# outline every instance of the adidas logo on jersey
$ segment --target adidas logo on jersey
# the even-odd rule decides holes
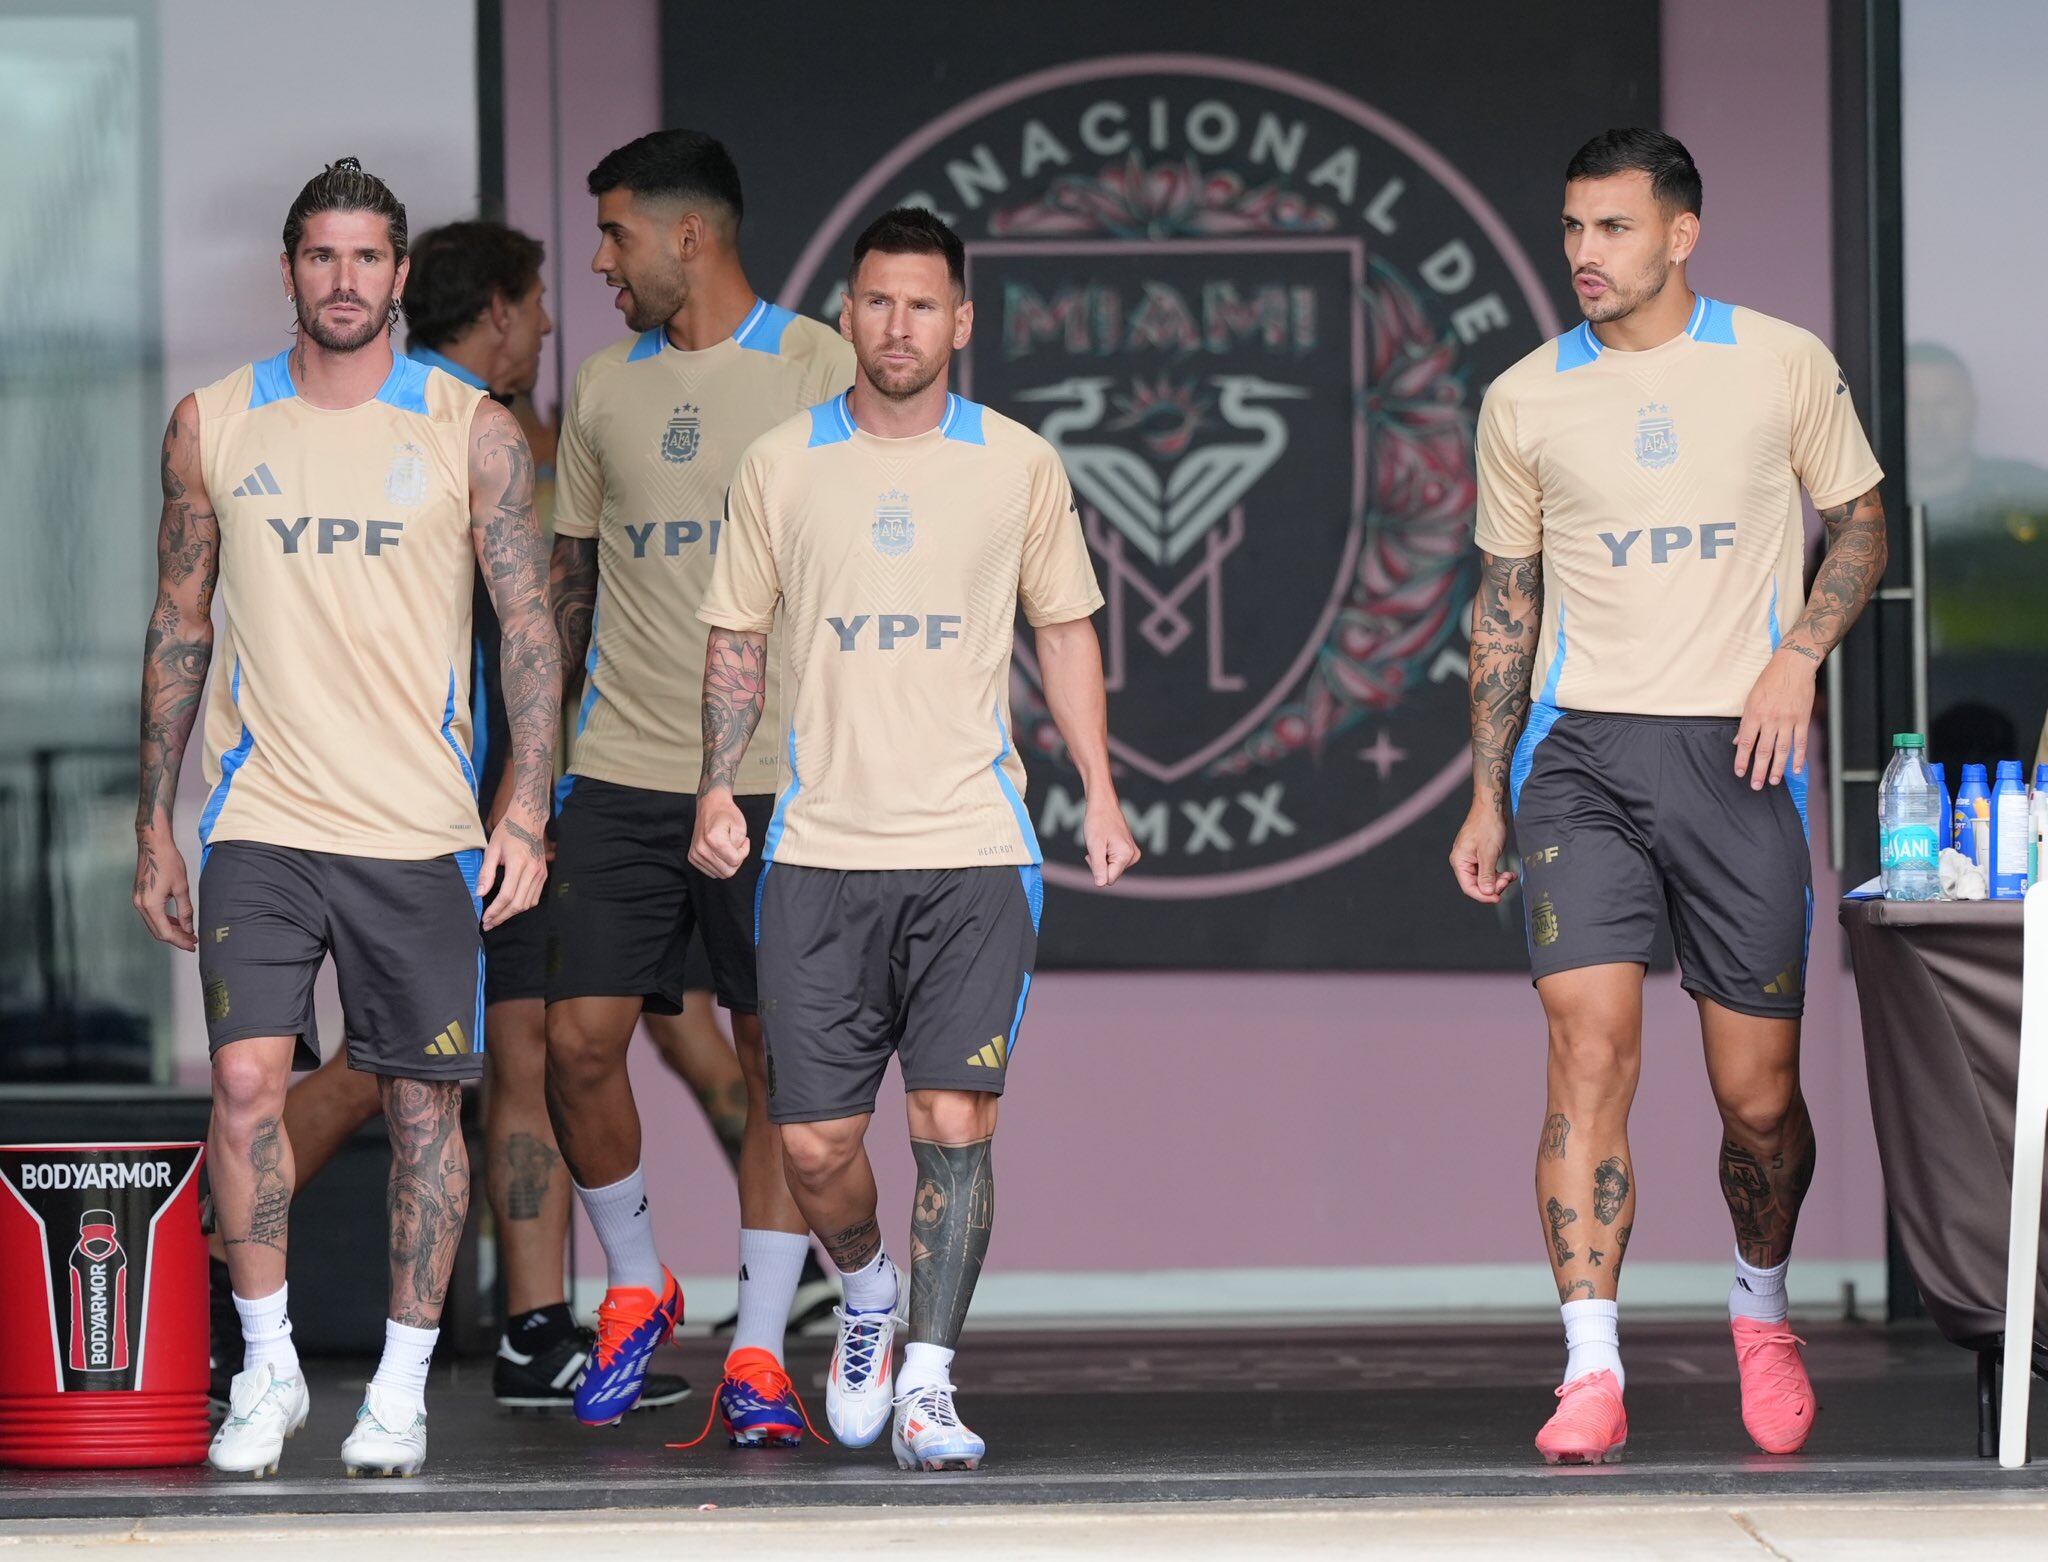
[[[428,1056],[458,1056],[470,1050],[460,1022],[453,1022],[423,1048]]]
[[[232,492],[234,497],[279,496],[282,491],[266,464],[259,463],[258,467]]]
[[[1004,1037],[996,1036],[966,1059],[967,1066],[1002,1069],[1007,1063],[1007,1043]]]

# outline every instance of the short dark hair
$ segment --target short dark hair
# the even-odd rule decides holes
[[[516,301],[525,297],[539,278],[544,258],[543,243],[499,222],[480,220],[451,223],[423,233],[412,250],[412,266],[402,301],[411,343],[437,350],[450,343],[489,308],[495,297]]]
[[[703,202],[727,209],[736,228],[745,211],[741,183],[735,162],[722,142],[701,132],[677,129],[652,132],[609,152],[588,175],[587,185],[592,197],[623,187],[637,196]]]
[[[409,251],[406,209],[384,181],[364,171],[358,159],[348,156],[326,166],[322,172],[307,182],[289,208],[283,229],[283,249],[293,260],[309,217],[326,212],[366,211],[386,218],[395,261],[402,261]]]
[[[1589,140],[1574,155],[1566,170],[1566,181],[1605,178],[1629,172],[1643,172],[1650,177],[1653,195],[1668,212],[1688,211],[1698,216],[1702,209],[1702,180],[1688,149],[1672,135],[1653,129],[1633,127],[1610,129]]]
[[[945,257],[950,278],[958,291],[965,292],[965,254],[963,242],[951,228],[930,210],[922,207],[899,207],[881,214],[859,235],[854,244],[848,275],[849,286],[867,255],[874,252],[889,254],[940,254]]]

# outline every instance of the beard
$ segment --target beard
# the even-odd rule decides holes
[[[950,352],[930,357],[919,356],[913,364],[899,368],[881,363],[879,349],[871,359],[866,356],[860,356],[860,367],[863,375],[875,390],[888,399],[900,401],[914,398],[932,385],[946,369],[950,359]]]
[[[1638,273],[1631,287],[1623,288],[1615,278],[1603,273],[1595,273],[1608,283],[1608,290],[1596,300],[1579,299],[1583,315],[1590,323],[1605,323],[1624,318],[1662,294],[1669,277],[1671,266],[1665,261]]]
[[[325,350],[340,353],[352,352],[368,346],[391,322],[395,302],[387,297],[380,307],[354,294],[334,294],[314,305],[307,302],[302,294],[295,306],[300,333]],[[342,301],[353,303],[364,310],[366,316],[359,324],[346,328],[330,327],[320,318],[320,309]]]
[[[643,332],[666,324],[682,308],[688,297],[688,291],[679,266],[669,273],[622,277],[630,300],[625,316],[629,328],[636,332]]]

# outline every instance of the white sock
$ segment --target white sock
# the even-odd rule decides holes
[[[243,1371],[253,1371],[266,1362],[272,1364],[276,1377],[287,1378],[300,1375],[299,1359],[292,1338],[292,1329],[287,1313],[288,1285],[283,1285],[271,1296],[249,1301],[235,1294],[232,1298],[240,1321],[245,1349]]]
[[[1625,1387],[1625,1375],[1618,1347],[1618,1302],[1609,1300],[1586,1299],[1563,1303],[1560,1309],[1566,1332],[1568,1355],[1563,1381],[1568,1383],[1582,1376],[1605,1369],[1613,1373],[1619,1387]]]
[[[1744,1262],[1738,1252],[1736,1256],[1736,1278],[1729,1294],[1728,1304],[1731,1318],[1745,1318],[1765,1323],[1785,1323],[1788,1318],[1789,1307],[1786,1286],[1789,1258],[1771,1269],[1757,1269]]]
[[[411,1401],[423,1407],[428,1373],[439,1330],[415,1328],[387,1319],[383,1353],[371,1381],[373,1385],[404,1394]]]
[[[606,1253],[609,1288],[644,1288],[659,1295],[663,1282],[663,1270],[655,1246],[642,1169],[637,1166],[624,1180],[599,1188],[576,1187],[576,1191]]]
[[[786,1326],[808,1250],[808,1237],[804,1234],[742,1228],[739,1235],[740,1273],[737,1320],[730,1351],[750,1349],[762,1349],[782,1361]]]
[[[883,1312],[893,1310],[899,1297],[899,1273],[884,1251],[878,1251],[874,1259],[860,1269],[852,1272],[840,1271],[843,1285],[845,1311],[850,1312]]]
[[[928,1343],[914,1342],[905,1345],[903,1360],[896,1377],[896,1393],[899,1398],[918,1388],[951,1382],[950,1366],[955,1356],[955,1350]]]

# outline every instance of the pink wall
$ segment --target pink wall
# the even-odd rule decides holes
[[[1123,1271],[1164,1268],[1538,1263],[1542,1246],[1527,1187],[1542,1103],[1543,1031],[1536,999],[1522,976],[1200,974],[1047,974],[1038,982],[1004,1113],[995,1271]],[[1666,122],[1690,145],[1707,175],[1707,231],[1694,276],[1704,289],[1830,333],[1826,19],[1824,0],[1734,0],[1716,5],[1665,4]],[[581,175],[608,146],[656,125],[659,111],[654,5],[639,0],[584,5],[562,39],[566,260],[558,309],[569,369],[620,330],[603,288],[583,270],[590,214]],[[1646,1075],[1634,1117],[1634,1154],[1643,1200],[1636,1260],[1725,1260],[1731,1242],[1715,1179],[1718,1127],[1707,1099],[1692,1005],[1668,975],[1652,981],[1646,1012]],[[1843,968],[1823,841],[1816,844],[1817,913],[1810,984],[1806,1085],[1824,1156],[1803,1223],[1801,1253],[1809,1259],[1868,1260],[1882,1256],[1881,1200],[1851,985]],[[666,1254],[679,1272],[716,1273],[730,1265],[737,1206],[730,1178],[687,1095],[645,1047],[634,1059]],[[506,0],[508,105],[525,119],[506,136],[512,220],[546,232],[548,160],[541,0]],[[891,1088],[872,1138],[894,1247],[900,1250],[910,1184],[899,1097]],[[586,1230],[580,1270],[597,1267]]]

